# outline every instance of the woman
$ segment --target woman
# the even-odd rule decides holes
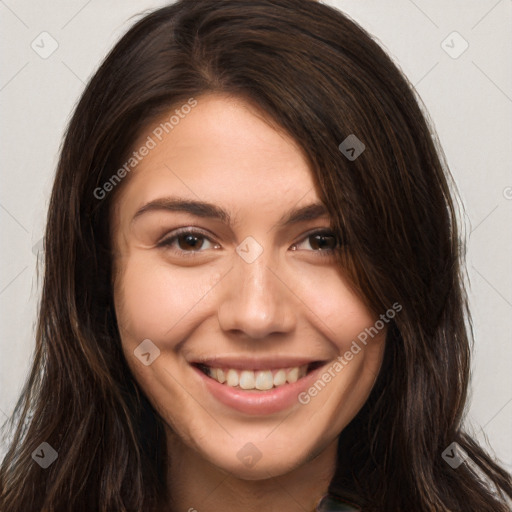
[[[122,38],[87,86],[68,128],[53,189],[45,238],[45,272],[34,365],[16,411],[17,430],[0,472],[1,511],[279,510],[448,511],[506,511],[512,494],[511,477],[461,429],[469,372],[469,345],[455,212],[442,155],[405,78],[368,34],[336,10],[310,0],[184,0],[147,15]]]

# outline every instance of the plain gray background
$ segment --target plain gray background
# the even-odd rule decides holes
[[[512,244],[511,220],[512,198],[512,66],[512,0],[389,0],[332,0],[323,2],[339,8],[373,34],[404,72],[421,97],[438,133],[465,207],[464,223],[468,247],[467,262],[475,338],[471,393],[466,424],[469,431],[512,470],[512,277],[510,264]],[[44,229],[45,217],[61,139],[68,119],[87,81],[111,47],[144,12],[166,4],[162,1],[43,0],[38,2],[23,0],[0,0],[0,25],[3,38],[0,82],[1,144],[0,231],[2,241],[0,279],[0,423],[11,414],[31,361],[34,344],[34,329],[40,286],[36,272],[36,256]],[[48,56],[53,44],[59,46]]]

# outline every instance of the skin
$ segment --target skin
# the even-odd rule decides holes
[[[386,330],[382,329],[317,396],[304,405],[297,402],[289,408],[274,414],[249,416],[219,403],[206,389],[188,361],[197,356],[232,355],[308,356],[313,360],[333,361],[344,354],[361,331],[373,325],[380,316],[367,308],[331,255],[315,246],[311,231],[331,228],[328,215],[287,227],[278,227],[279,219],[292,209],[321,201],[308,162],[294,141],[243,99],[214,94],[197,98],[198,103],[136,167],[120,186],[112,214],[115,277],[114,294],[116,311],[124,352],[132,373],[165,423],[169,449],[169,490],[173,499],[168,508],[174,511],[309,511],[326,491],[334,472],[337,437],[365,403],[382,363]],[[156,210],[132,218],[145,203],[166,195],[210,202],[226,210],[235,221],[231,227],[219,219],[198,217],[187,212]],[[195,227],[207,235],[193,248],[183,240],[165,248],[156,245],[180,227]],[[264,250],[250,265],[237,254],[236,247],[250,235]],[[152,364],[145,366],[133,353],[143,339],[150,339],[161,351]],[[256,446],[262,457],[252,467],[242,464],[236,453],[249,442]],[[141,146],[161,119],[142,132],[134,148]]]

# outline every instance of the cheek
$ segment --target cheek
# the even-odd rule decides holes
[[[298,292],[305,305],[304,311],[309,315],[310,321],[324,334],[325,338],[330,340],[340,349],[344,349],[363,332],[374,325],[379,316],[371,312],[359,296],[353,291],[348,278],[337,268],[328,267],[309,273],[302,273],[298,285]]]
[[[200,306],[201,301],[219,278],[218,272],[205,268],[173,268],[161,261],[142,253],[135,254],[126,260],[123,270],[115,286],[115,300],[119,327],[122,332],[124,345],[126,340],[137,344],[147,337],[163,348],[171,348],[179,342],[194,316],[191,312]]]

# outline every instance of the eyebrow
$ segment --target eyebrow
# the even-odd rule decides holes
[[[163,197],[148,202],[138,209],[134,215],[131,222],[133,222],[147,212],[162,211],[172,211],[188,213],[201,218],[210,218],[219,220],[226,224],[232,228],[235,223],[230,214],[222,208],[214,204],[202,201],[193,200],[176,197]],[[289,227],[292,225],[316,219],[324,216],[328,216],[329,212],[323,203],[316,202],[305,206],[291,210],[282,216],[277,223],[277,227]]]

